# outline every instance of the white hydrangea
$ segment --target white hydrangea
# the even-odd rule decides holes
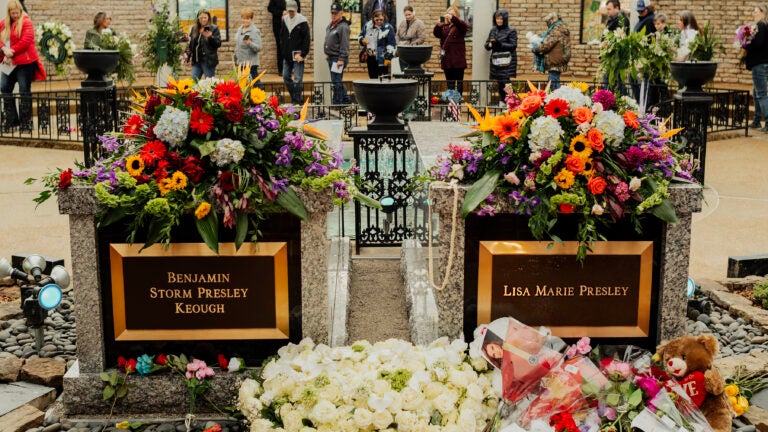
[[[552,117],[546,116],[542,116],[537,118],[531,123],[531,127],[529,135],[529,147],[532,152],[539,152],[543,150],[555,150],[561,143],[562,137],[564,132],[558,120]]]
[[[212,154],[211,152],[211,160],[215,162],[219,167],[223,167],[231,163],[237,163],[244,157],[245,149],[241,141],[225,138],[220,140],[216,144],[216,148]],[[316,360],[308,357],[312,356],[308,353],[306,356],[297,360],[298,361],[308,361],[312,362]]]
[[[545,104],[553,99],[561,99],[568,102],[570,110],[579,107],[587,107],[591,106],[591,99],[582,93],[580,89],[569,86],[562,86],[549,94],[545,97]]]
[[[180,145],[187,137],[190,114],[184,110],[177,109],[171,106],[167,106],[154,128],[154,132],[157,138],[166,143],[174,147]]]
[[[623,118],[615,112],[608,110],[596,113],[594,120],[595,127],[603,132],[605,142],[609,145],[616,147],[620,144],[624,137],[625,125]]]
[[[621,102],[622,101],[626,104],[629,109],[634,111],[636,112],[640,110],[640,109],[639,105],[635,99],[629,96],[625,95],[624,95],[620,97]]]

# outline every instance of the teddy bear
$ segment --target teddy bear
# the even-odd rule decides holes
[[[712,334],[704,334],[699,336],[684,336],[665,342],[658,346],[656,352],[668,378],[677,382],[683,388],[694,403],[698,406],[714,432],[731,432],[733,412],[724,389],[725,381],[713,365],[713,360],[718,351],[718,341]]]

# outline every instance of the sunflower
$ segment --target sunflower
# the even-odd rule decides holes
[[[175,171],[170,180],[170,188],[174,190],[179,190],[184,189],[187,185],[187,177],[184,173],[180,171]]]
[[[169,193],[172,189],[172,179],[167,177],[161,179],[157,181],[157,185],[160,192],[160,195],[163,197]]]
[[[127,158],[126,163],[126,169],[132,177],[136,177],[140,176],[143,172],[145,166],[142,158],[138,155],[134,155]]]
[[[555,177],[554,180],[557,185],[563,189],[568,189],[572,187],[575,181],[575,177],[573,173],[564,167]]]
[[[590,141],[583,135],[580,134],[573,137],[570,144],[569,150],[575,155],[585,160],[592,154],[592,149]]]
[[[595,173],[595,169],[594,164],[592,158],[589,158],[584,160],[584,168],[579,174],[587,178],[588,178],[592,177]]]
[[[201,202],[197,208],[194,213],[196,218],[198,219],[202,219],[208,215],[210,211],[211,207],[211,204],[207,202]]]

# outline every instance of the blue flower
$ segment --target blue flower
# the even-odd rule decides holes
[[[142,376],[148,375],[151,371],[153,362],[152,358],[145,354],[143,354],[137,358],[136,371]]]

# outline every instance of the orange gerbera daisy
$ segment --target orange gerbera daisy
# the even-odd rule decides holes
[[[224,81],[219,83],[215,86],[213,91],[216,101],[224,105],[231,103],[240,103],[242,99],[242,92],[237,82],[233,81]]]
[[[496,117],[493,127],[493,133],[502,141],[508,140],[513,138],[516,139],[520,137],[521,131],[520,123],[517,116],[512,116],[509,112]]]
[[[637,115],[632,111],[627,110],[623,115],[623,119],[626,125],[631,128],[634,129],[638,129],[639,125],[639,123]]]
[[[544,110],[545,115],[555,118],[566,115],[568,116],[569,106],[568,102],[562,99],[552,99],[545,105]]]

